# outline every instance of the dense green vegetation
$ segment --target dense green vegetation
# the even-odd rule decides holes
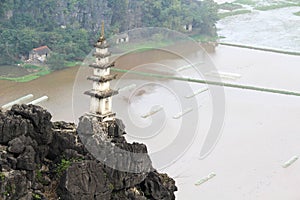
[[[169,0],[155,0],[157,1],[149,0],[145,0],[142,9],[144,14],[142,20],[144,26],[159,27],[166,27],[175,30],[183,31],[182,27],[183,25],[192,24],[194,28],[198,30],[198,33],[209,35],[215,35],[215,27],[214,25],[218,19],[217,14],[218,10],[218,6],[212,0],[198,1],[191,1]]]
[[[153,26],[164,27],[184,32],[183,25],[192,24],[194,28],[192,34],[199,35],[216,36],[215,24],[218,19],[217,11],[219,7],[211,0],[198,1],[188,0],[116,0],[112,1],[108,0],[100,0],[96,2],[92,0],[64,0],[60,1],[50,0],[0,0],[0,64],[10,64],[19,63],[21,57],[27,58],[29,53],[32,49],[46,44],[54,53],[48,61],[50,69],[55,70],[66,66],[66,61],[82,60],[90,50],[99,32],[100,23],[98,18],[103,18],[106,23],[107,33],[119,33],[133,28]]]

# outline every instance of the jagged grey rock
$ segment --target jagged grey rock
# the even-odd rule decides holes
[[[175,199],[175,197],[174,192],[177,191],[177,187],[175,185],[175,181],[169,177],[165,174],[160,174],[155,171],[149,173],[146,179],[142,182],[141,186],[147,197],[151,197],[152,199],[159,200],[170,200]]]
[[[0,198],[4,199],[19,200],[19,199],[28,200],[32,198],[32,196],[27,196],[28,192],[30,191],[31,183],[26,178],[26,172],[24,171],[12,171],[10,172],[2,175],[0,183],[0,192],[2,197],[0,197]]]
[[[16,138],[12,140],[8,143],[9,148],[8,146],[8,151],[12,153],[18,154],[22,153],[25,148],[25,144],[23,142],[21,138]]]
[[[65,172],[60,181],[59,188],[58,192],[61,198],[65,200],[72,200],[77,199],[88,200],[92,199],[97,200],[103,200],[110,199],[112,191],[114,188],[109,180],[107,175],[103,170],[103,165],[94,161],[84,161],[72,164]]]
[[[47,157],[51,159],[55,159],[56,158],[60,155],[67,149],[76,149],[76,128],[75,124],[71,123],[59,122],[54,122],[53,125],[53,137],[52,141],[49,145],[50,150]]]
[[[22,170],[26,170],[31,171],[35,170],[36,166],[35,159],[35,152],[32,146],[27,146],[26,145],[25,150],[22,154],[17,157],[17,169]]]
[[[21,104],[23,105],[14,105],[11,109],[11,113],[12,111],[14,115],[19,115],[26,119],[30,121],[34,128],[34,131],[30,130],[31,131],[28,131],[29,136],[33,139],[39,144],[49,144],[52,140],[52,125],[51,121],[50,121],[52,117],[50,113],[45,110],[41,107],[32,105],[27,105]]]
[[[45,200],[49,199],[80,200],[116,200],[120,199],[129,200],[161,199],[170,200],[175,199],[174,193],[177,189],[174,180],[165,175],[157,173],[153,168],[145,145],[137,143],[129,144],[122,135],[125,134],[125,127],[121,120],[115,120],[102,123],[92,116],[83,116],[80,120],[78,129],[75,124],[63,122],[51,122],[51,114],[39,106],[27,105],[14,105],[11,110],[6,112],[0,111],[0,199],[7,200],[30,200],[34,197]]]

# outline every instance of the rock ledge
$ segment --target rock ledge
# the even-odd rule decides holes
[[[126,132],[121,120],[117,119],[108,123],[99,123],[95,117],[89,116],[82,116],[78,127],[74,124],[63,122],[51,122],[51,114],[41,107],[30,105],[14,105],[11,110],[4,112],[0,110],[0,199],[7,200],[50,200],[54,199],[73,200],[146,200],[170,200],[175,199],[174,192],[178,190],[175,185],[175,181],[165,174],[160,174],[153,168],[145,145],[137,143],[129,144],[122,135]],[[104,164],[100,161],[105,160]]]

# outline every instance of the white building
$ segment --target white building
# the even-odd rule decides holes
[[[115,114],[116,113],[112,113],[112,96],[117,94],[118,92],[110,88],[110,81],[116,78],[116,75],[110,75],[110,68],[114,66],[114,63],[109,63],[109,58],[111,54],[108,50],[109,45],[108,45],[104,36],[104,25],[102,25],[102,32],[100,37],[96,44],[94,45],[96,49],[93,55],[95,58],[95,62],[89,66],[93,68],[93,76],[88,77],[88,81],[89,80],[93,81],[93,89],[84,93],[91,96],[90,109],[90,113],[98,116],[101,121],[108,120],[114,118]]]
[[[183,29],[188,32],[192,32],[193,28],[192,24],[187,24],[183,26]]]
[[[49,56],[51,52],[51,50],[46,46],[40,46],[42,47],[34,48],[31,52],[30,50],[29,56],[29,60],[32,62],[37,62],[44,63]]]

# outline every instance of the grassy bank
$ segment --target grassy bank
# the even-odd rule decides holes
[[[51,73],[51,70],[44,66],[38,66],[29,64],[25,64],[23,67],[28,70],[31,71],[32,71],[32,73],[24,76],[16,77],[10,77],[0,76],[0,80],[5,80],[19,82],[28,82],[32,80],[36,79],[40,77]]]
[[[251,13],[251,11],[249,10],[237,10],[235,11],[223,13],[220,13],[218,14],[220,19],[231,16],[239,15],[242,14]]]
[[[182,37],[175,39],[171,40],[163,39],[157,39],[157,41],[153,40],[147,41],[142,41],[139,43],[124,43],[120,44],[116,47],[116,51],[119,52],[125,53],[126,52],[137,53],[147,51],[154,49],[158,49],[163,48],[174,45],[178,42],[187,41],[191,41],[191,38],[197,42],[203,43],[212,42],[216,42],[218,38],[217,36],[210,36],[204,35],[197,34],[187,37]]]
[[[254,7],[254,9],[262,11],[264,11],[276,9],[283,8],[287,7],[300,6],[300,2],[296,3],[284,2],[280,2],[282,3],[272,4],[274,5],[258,6]]]
[[[148,50],[160,48],[168,46],[172,44],[172,42],[166,42],[168,41],[162,42],[154,42],[148,41],[150,42],[145,42],[141,44],[142,43],[130,44],[126,44],[118,46],[118,49],[122,51],[123,52],[136,52],[134,53],[141,52],[148,51]]]
[[[50,74],[51,71],[49,70],[43,70],[37,73],[32,74],[20,77],[10,78],[12,77],[6,77],[0,76],[0,80],[6,80],[18,82],[28,82],[38,78],[45,75]]]
[[[49,74],[54,70],[50,70],[47,66],[40,66],[29,64],[25,64],[23,67],[32,73],[30,73],[30,74],[18,77],[12,77],[0,76],[0,80],[5,80],[19,82],[28,82],[38,78],[45,75]],[[81,63],[77,62],[66,61],[65,64],[65,68],[77,66]]]
[[[246,5],[254,5],[257,3],[252,0],[237,0],[233,2],[236,3]]]
[[[238,4],[232,3],[225,2],[227,3],[224,3],[219,5],[219,9],[221,9],[231,11],[239,9],[241,9],[244,7]]]
[[[194,35],[190,37],[197,42],[203,43],[212,42],[216,42],[219,38],[216,36],[199,35],[198,35]]]
[[[80,63],[82,62],[74,61],[65,61],[64,67],[65,65],[66,69],[68,67],[74,67],[82,64]]]

